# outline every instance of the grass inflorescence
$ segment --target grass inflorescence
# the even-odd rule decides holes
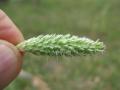
[[[37,55],[42,55],[59,56],[63,56],[61,55],[70,56],[74,56],[83,54],[83,55],[96,53],[99,52],[103,52],[105,47],[103,43],[104,42],[99,42],[99,40],[95,41],[92,40],[87,38],[83,37],[80,38],[80,37],[68,34],[66,35],[60,35],[52,34],[50,35],[39,35],[38,37],[34,37],[23,42],[16,46],[19,48],[19,49],[25,52],[29,52],[34,54]]]

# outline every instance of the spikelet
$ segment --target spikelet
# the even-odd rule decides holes
[[[73,36],[69,34],[65,35],[59,35],[53,34],[51,35],[39,35],[38,37],[34,37],[23,42],[17,45],[17,47],[20,51],[21,50],[25,52],[29,52],[32,53],[36,55],[41,55],[58,56],[63,56],[61,55],[68,56],[75,56],[80,55],[93,54],[99,52],[103,52],[105,47],[103,43],[104,42],[94,41],[93,40],[83,37],[81,38],[77,36]]]

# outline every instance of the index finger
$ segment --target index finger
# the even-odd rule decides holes
[[[15,45],[16,45],[24,40],[23,35],[22,34],[16,26],[5,13],[1,10],[0,11],[0,39],[5,40]]]

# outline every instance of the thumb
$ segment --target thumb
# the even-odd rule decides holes
[[[0,90],[4,88],[17,76],[20,71],[22,62],[20,53],[19,52],[13,45],[5,41],[0,40]]]

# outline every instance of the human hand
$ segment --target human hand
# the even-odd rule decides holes
[[[0,90],[4,89],[11,81],[15,79],[15,78],[19,73],[21,69],[22,63],[22,56],[23,56],[17,49],[14,45],[16,45],[22,41],[24,40],[23,36],[19,30],[13,23],[5,13],[1,10],[0,11]]]

